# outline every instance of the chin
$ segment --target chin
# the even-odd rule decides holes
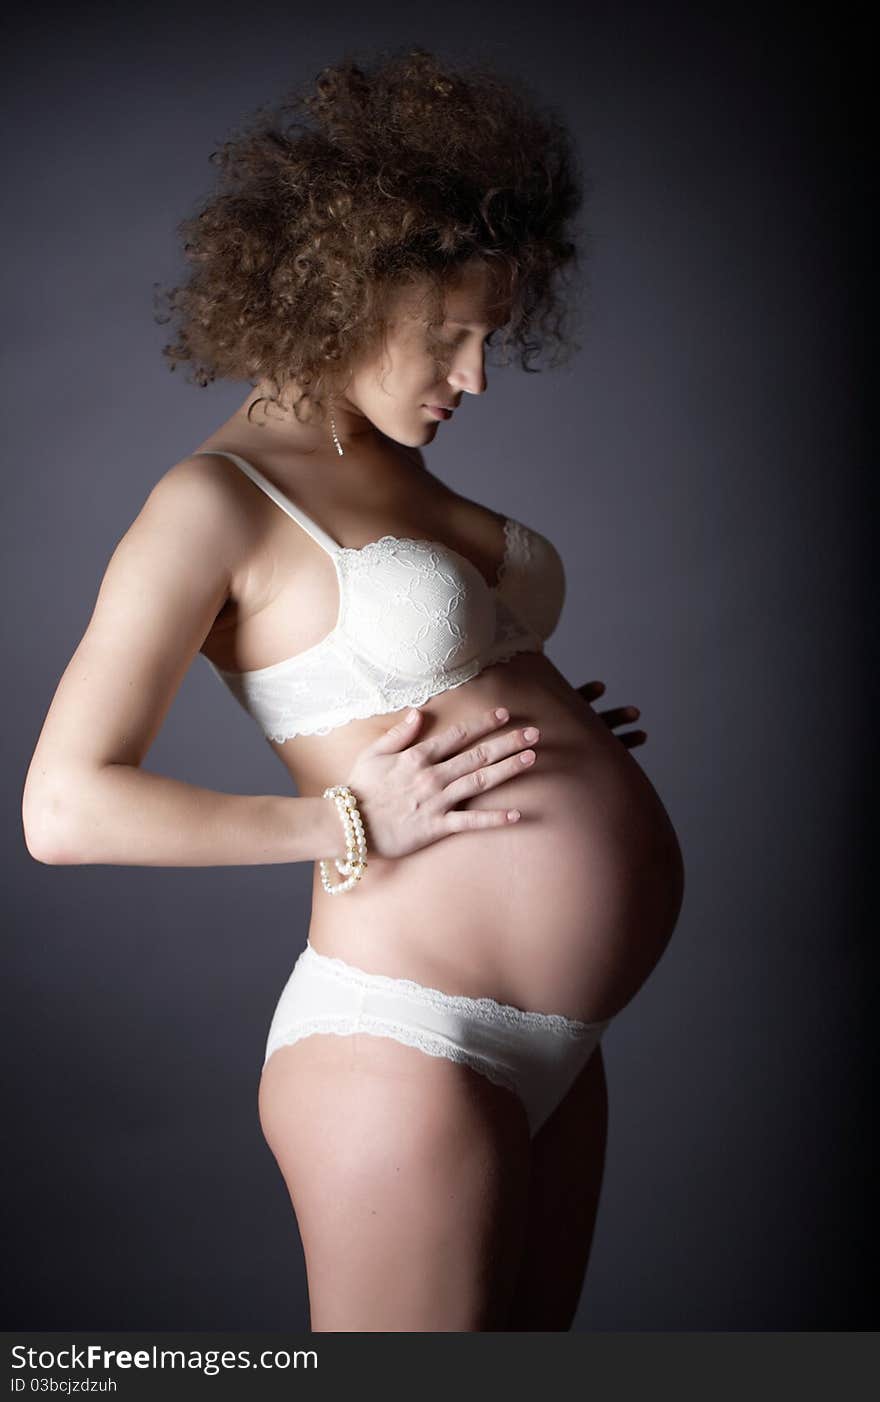
[[[399,428],[392,432],[388,431],[387,436],[403,446],[415,448],[432,441],[438,421],[419,426],[418,430]]]

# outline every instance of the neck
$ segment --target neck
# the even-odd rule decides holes
[[[333,425],[345,453],[347,445],[365,447],[388,441],[362,413],[346,403],[329,406],[325,419],[317,415],[312,421],[300,422],[292,408],[280,405],[268,398],[268,387],[261,381],[249,395],[235,416],[251,424],[258,423],[262,433],[270,435],[280,445],[286,442],[303,450],[312,450],[328,446],[336,452],[333,436]]]

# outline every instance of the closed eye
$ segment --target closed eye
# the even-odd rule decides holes
[[[497,334],[497,330],[493,330],[483,338],[483,344],[488,346]],[[451,345],[455,344],[463,336],[467,334],[464,332],[459,333],[450,340],[446,340],[443,344]]]

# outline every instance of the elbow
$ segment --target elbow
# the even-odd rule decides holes
[[[38,795],[25,789],[22,807],[22,827],[26,849],[31,857],[42,864],[53,865],[79,864],[80,859],[70,831],[70,823],[64,819],[64,808],[57,798],[52,798],[46,794]]]
[[[56,844],[52,845],[41,837],[34,838],[30,831],[25,829],[25,845],[30,856],[36,861],[46,865],[73,865],[78,864],[78,859],[74,856],[71,848]]]

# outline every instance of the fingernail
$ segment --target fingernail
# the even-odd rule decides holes
[[[405,720],[408,722],[412,722],[416,719],[419,714],[418,710],[414,709],[410,709],[405,716]]]
[[[498,708],[495,712],[496,718],[500,721],[505,721],[508,719],[509,715],[508,711],[504,708]]]

